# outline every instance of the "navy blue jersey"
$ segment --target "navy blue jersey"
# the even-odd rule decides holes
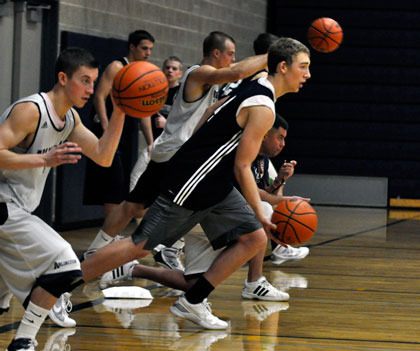
[[[168,171],[162,184],[162,194],[168,196],[177,204],[189,209],[196,210],[207,208],[224,199],[233,188],[235,152],[244,130],[238,125],[236,117],[243,103],[247,100],[253,102],[246,106],[261,105],[269,107],[274,112],[274,90],[268,79],[262,78],[236,90],[235,94],[229,97],[226,101],[207,121],[178,151],[170,160]]]

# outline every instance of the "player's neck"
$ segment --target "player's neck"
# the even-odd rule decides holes
[[[58,117],[63,120],[65,119],[65,116],[67,112],[72,106],[72,104],[65,95],[63,91],[59,87],[55,86],[54,87],[54,88],[46,93],[51,102],[56,112]]]
[[[284,81],[279,79],[275,79],[275,77],[271,75],[268,75],[267,78],[268,81],[273,85],[275,93],[275,98],[277,99],[282,96],[289,92],[286,86]]]

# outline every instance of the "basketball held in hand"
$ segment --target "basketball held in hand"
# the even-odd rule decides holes
[[[339,48],[342,42],[343,38],[343,31],[341,27],[338,22],[331,18],[323,17],[324,18],[319,18],[313,21],[308,29],[308,40],[312,48],[320,52],[325,53],[329,53],[334,51]]]
[[[274,210],[271,221],[278,226],[273,234],[282,242],[288,244],[301,244],[310,240],[316,232],[318,221],[317,213],[311,205],[307,201],[300,199],[287,199],[280,202]]]
[[[129,116],[140,118],[148,117],[158,112],[164,106],[168,92],[168,82],[166,77],[159,67],[147,61],[135,61],[123,67],[116,75],[113,82],[112,93],[115,103]]]

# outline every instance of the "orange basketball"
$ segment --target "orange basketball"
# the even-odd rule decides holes
[[[275,234],[280,241],[289,244],[300,244],[309,241],[312,237],[317,229],[318,219],[316,212],[308,202],[301,199],[288,199],[280,202],[275,209],[272,218],[272,222],[277,225],[277,228]]]
[[[113,81],[112,94],[117,105],[129,116],[140,118],[151,116],[160,110],[165,103],[168,91],[168,82],[166,77],[162,71],[155,65],[146,61],[135,61],[125,66],[118,72]]]
[[[316,50],[323,53],[329,53],[337,49],[341,45],[343,38],[343,31],[340,25],[334,19],[326,17],[322,17],[324,18],[319,18],[313,21],[308,29],[308,33],[307,34],[310,45]]]

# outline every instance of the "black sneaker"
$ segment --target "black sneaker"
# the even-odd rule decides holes
[[[18,339],[14,339],[10,344],[6,350],[7,351],[35,351],[35,347],[37,346],[37,342],[35,340],[27,338],[20,338]]]
[[[163,248],[158,252],[153,256],[153,257],[156,263],[163,266],[171,269],[175,269],[179,270],[184,271],[184,267],[180,259],[180,258],[182,251],[174,248]]]

